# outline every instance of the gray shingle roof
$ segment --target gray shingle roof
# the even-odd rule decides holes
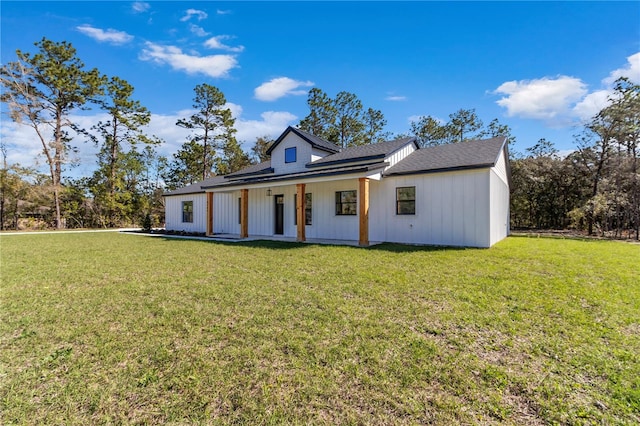
[[[339,152],[340,148],[335,144],[331,142],[325,140],[312,134],[293,127],[289,126],[269,148],[266,153],[270,155],[273,150],[285,137],[289,132],[293,132],[306,141],[314,147],[324,151],[332,153]]]
[[[389,163],[382,163],[384,158],[410,143],[415,143],[415,138],[405,138],[397,140],[350,148],[315,161],[307,165],[311,170],[281,175],[273,175],[270,160],[225,176],[217,176],[162,194],[166,196],[181,195],[205,192],[204,188],[210,188],[303,178],[318,177],[339,174],[359,173],[385,167]],[[499,137],[490,139],[465,142],[418,149],[384,172],[385,176],[490,167],[494,166],[506,144],[506,138]],[[335,166],[328,169],[314,170],[313,166]],[[358,163],[366,160],[372,160],[370,164]]]
[[[293,173],[274,175],[262,175],[248,176],[242,179],[236,180],[227,180],[223,182],[219,182],[203,187],[207,189],[216,188],[237,187],[241,187],[248,184],[252,184],[274,182],[307,178],[325,177],[329,176],[364,173],[381,170],[390,163],[380,161],[379,162],[368,164],[347,164],[340,167],[334,167],[326,169],[302,171]]]
[[[309,167],[327,166],[327,165],[351,162],[360,161],[370,159],[384,158],[394,152],[410,143],[414,143],[415,138],[410,137],[373,144],[347,148],[338,153],[327,156],[317,160],[307,165]]]
[[[202,181],[191,184],[181,188],[163,193],[163,196],[185,195],[189,194],[202,193],[206,192],[205,191],[202,186],[214,185],[225,181],[224,176],[214,176],[214,177],[206,179]]]
[[[484,140],[480,140],[429,147],[417,150],[389,169],[383,174],[386,176],[451,170],[490,167],[494,166],[506,142],[506,137],[499,137]]]
[[[271,161],[267,159],[267,161],[257,164],[249,166],[236,172],[231,173],[225,176],[229,178],[239,177],[249,175],[254,175],[270,173],[274,172],[271,166]]]

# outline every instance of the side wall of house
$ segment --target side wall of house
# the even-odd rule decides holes
[[[505,153],[503,151],[495,166],[491,170],[490,174],[491,214],[491,245],[492,245],[505,238],[510,234],[510,194],[507,173]]]
[[[169,196],[165,197],[165,229],[175,231],[198,232],[206,233],[206,195],[203,193],[191,194]],[[183,201],[193,201],[193,222],[183,222],[182,205]]]
[[[388,177],[379,182],[375,181],[371,182],[370,240],[374,241],[455,246],[490,247],[490,204],[489,189],[490,183],[489,170],[480,170]],[[415,215],[396,215],[396,188],[415,186]]]
[[[491,169],[389,177],[370,181],[370,199],[369,240],[416,244],[427,244],[457,246],[488,247],[508,236],[509,200],[509,190],[504,169],[499,163]],[[335,214],[336,204],[335,199],[337,191],[359,190],[358,179],[347,179],[328,182],[306,184],[306,192],[312,194],[312,224],[306,226],[306,238],[314,239],[359,240],[359,215],[341,216]],[[284,236],[296,238],[294,195],[297,187],[293,184],[271,187],[272,196],[267,196],[267,188],[249,189],[249,237],[273,236],[275,232],[275,195],[282,195],[284,199]],[[206,232],[206,194],[191,194],[166,197],[166,230]],[[214,233],[240,234],[239,207],[240,191],[214,194]],[[416,187],[415,215],[396,215],[396,187]],[[182,201],[194,201],[193,223],[182,223]]]

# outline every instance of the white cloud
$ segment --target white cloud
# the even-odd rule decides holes
[[[309,87],[314,85],[314,83],[310,81],[299,81],[286,77],[279,77],[266,82],[254,89],[254,94],[255,98],[264,101],[274,101],[282,97],[289,95],[305,95],[308,90],[299,90],[300,87]]]
[[[46,162],[43,156],[40,142],[32,128],[7,120],[3,120],[0,129],[0,136],[7,146],[7,160],[9,165],[20,163],[23,166],[35,167],[43,173],[48,173]],[[259,119],[246,119],[242,117],[243,110],[240,105],[228,102],[225,106],[230,109],[235,120],[236,138],[242,143],[244,151],[249,152],[257,137],[268,135],[274,138],[280,135],[298,117],[286,111],[267,111],[262,113]],[[152,114],[150,122],[144,129],[147,135],[154,135],[166,142],[156,146],[157,152],[171,160],[173,155],[190,136],[190,130],[176,126],[177,119],[190,117],[195,111],[190,109],[186,109],[169,114]],[[84,138],[76,136],[71,140],[71,145],[77,147],[77,153],[69,155],[77,162],[76,167],[65,166],[64,176],[74,178],[91,175],[97,167],[97,149],[93,143],[84,142]],[[73,115],[69,117],[71,121],[86,129],[100,121],[105,121],[109,118],[104,112],[91,115]]]
[[[508,116],[518,116],[524,118],[551,120],[567,113],[571,105],[582,98],[587,92],[586,85],[580,79],[566,76],[560,76],[556,78],[545,78],[530,80],[512,81],[506,82],[496,89],[494,93],[507,95],[496,102],[506,108]]]
[[[226,40],[234,38],[234,37],[227,35],[220,35],[211,38],[205,41],[204,45],[209,48],[214,49],[224,50],[232,52],[241,52],[244,50],[244,46],[241,45],[236,47],[229,46],[221,42],[222,40]]]
[[[190,24],[189,27],[190,31],[195,35],[200,37],[204,37],[210,34],[211,33],[206,32],[202,27],[192,24]]]
[[[179,20],[183,22],[190,20],[190,19],[195,16],[198,21],[200,21],[207,18],[208,14],[205,12],[200,10],[194,9],[189,9],[185,11],[185,16],[184,16]]]
[[[577,103],[573,109],[574,114],[583,121],[589,120],[610,103],[610,99],[615,95],[614,86],[615,82],[618,78],[625,77],[635,84],[640,84],[640,52],[628,57],[626,65],[611,72],[608,77],[604,78],[602,82],[604,89],[598,90],[591,93],[584,97],[581,101]]]
[[[573,107],[572,111],[578,118],[584,121],[591,119],[609,103],[609,97],[613,94],[612,90],[600,90],[591,93],[586,96]]]
[[[33,167],[39,172],[49,175],[49,169],[42,148],[42,143],[31,126],[3,120],[0,130],[0,134],[7,147],[7,161],[9,165],[19,164],[25,167]],[[63,176],[73,178],[90,175],[96,168],[97,154],[98,149],[84,137],[78,136],[70,132],[72,146],[77,149],[68,152],[66,162],[63,166]],[[97,122],[108,118],[105,113],[88,116],[72,115],[68,118],[81,128],[88,129]],[[49,129],[43,129],[45,134]]]
[[[229,102],[224,106],[230,109],[235,120],[236,138],[241,143],[244,150],[249,153],[257,137],[268,135],[274,138],[278,136],[293,122],[298,118],[294,115],[285,111],[267,111],[260,114],[260,119],[246,119],[242,116],[243,110],[241,105]],[[158,136],[166,142],[157,148],[159,153],[171,160],[173,155],[187,140],[190,134],[189,130],[181,128],[175,125],[176,121],[181,118],[188,118],[197,111],[188,109],[179,111],[174,114],[161,115],[153,113],[150,124],[146,128],[146,133]]]
[[[23,166],[33,166],[37,167],[45,164],[42,155],[42,146],[35,132],[31,127],[10,121],[3,120],[0,129],[0,135],[6,147],[7,153],[7,163],[10,165],[19,164]]]
[[[390,95],[385,98],[385,100],[390,101],[403,101],[407,100],[407,97],[405,96],[400,96]]]
[[[278,137],[293,121],[298,117],[286,111],[267,111],[260,114],[260,119],[247,119],[242,116],[243,112],[242,106],[228,101],[225,107],[230,109],[235,120],[236,138],[241,144],[244,151],[249,152],[257,137],[264,136]],[[188,138],[190,134],[189,130],[181,128],[175,125],[176,121],[181,118],[188,118],[197,111],[188,109],[179,111],[174,114],[164,115],[153,114],[149,125],[146,130],[148,134],[154,134],[167,142],[157,149],[161,154],[166,156],[171,160],[172,156]]]
[[[221,77],[226,77],[231,69],[236,68],[238,65],[235,55],[216,55],[202,56],[186,54],[179,47],[159,45],[151,42],[147,42],[140,55],[140,59],[157,63],[170,65],[173,69],[186,72],[188,74],[203,74],[214,78]]]
[[[640,52],[639,52],[627,57],[627,64],[622,68],[617,69],[611,72],[609,76],[603,80],[604,85],[612,86],[617,79],[621,77],[626,77],[634,83],[636,84],[640,84]]]
[[[237,140],[243,142],[243,149],[249,153],[257,137],[268,136],[274,138],[278,136],[293,122],[298,118],[294,115],[284,111],[267,111],[260,114],[261,120],[246,120],[239,116],[236,118]]]
[[[134,37],[130,35],[125,32],[119,31],[112,29],[103,30],[98,28],[93,27],[87,24],[86,24],[76,27],[77,30],[86,35],[100,42],[108,42],[114,44],[123,44],[133,40]]]
[[[132,4],[132,10],[136,13],[141,13],[145,12],[150,9],[150,4],[146,2],[138,1],[137,1]]]
[[[230,10],[221,10],[219,9],[215,12],[219,15],[225,15],[230,14],[233,12]]]
[[[576,120],[587,121],[609,104],[609,100],[614,94],[613,86],[616,80],[621,77],[626,77],[635,84],[640,83],[640,51],[628,57],[626,65],[611,72],[607,77],[602,79],[602,88],[589,93],[586,84],[580,79],[574,77],[560,76],[554,79],[546,77],[540,79],[505,82],[492,93],[507,95],[496,102],[501,106],[507,109],[508,116],[545,120],[547,124],[564,126],[574,124]]]

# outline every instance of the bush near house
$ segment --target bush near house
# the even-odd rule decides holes
[[[640,247],[629,243],[546,238],[510,237],[490,249],[455,249],[386,245],[362,248],[265,242],[220,243],[105,233],[98,234],[2,235],[0,301],[0,424],[93,424],[97,423],[190,424],[402,424],[431,423],[516,424],[575,423],[636,424],[640,419]]]

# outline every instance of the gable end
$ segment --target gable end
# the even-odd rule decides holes
[[[280,144],[285,138],[288,134],[292,132],[302,139],[306,142],[310,144],[312,147],[331,154],[339,152],[340,150],[335,144],[331,143],[309,133],[300,130],[291,126],[289,126],[278,138],[269,148],[266,153],[267,155],[271,155],[276,146]]]

